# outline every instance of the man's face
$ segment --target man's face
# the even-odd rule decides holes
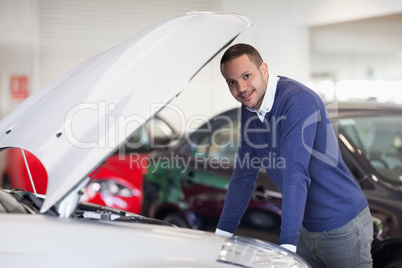
[[[258,67],[251,61],[247,55],[242,55],[242,56],[222,64],[221,69],[222,74],[228,84],[231,94],[241,103],[247,107],[252,108],[259,109],[263,100],[268,81],[268,68],[266,63],[263,63]]]

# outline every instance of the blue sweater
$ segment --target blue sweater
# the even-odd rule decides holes
[[[217,227],[221,230],[234,233],[237,228],[250,200],[260,166],[265,169],[281,192],[283,197],[282,204],[280,244],[290,244],[297,245],[302,225],[309,231],[319,232],[338,228],[344,225],[356,216],[368,205],[366,198],[352,176],[342,159],[334,130],[331,124],[324,104],[317,94],[305,86],[291,79],[281,76],[277,86],[273,108],[266,114],[264,124],[260,121],[255,113],[251,112],[242,105],[241,112],[240,143],[235,168],[230,181],[223,211]]]

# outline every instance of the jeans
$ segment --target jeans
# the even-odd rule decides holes
[[[372,267],[371,246],[373,238],[373,222],[368,206],[351,221],[339,228],[322,232],[310,232],[303,227],[301,233],[297,247],[297,253],[310,264],[312,268],[322,267],[345,268]]]

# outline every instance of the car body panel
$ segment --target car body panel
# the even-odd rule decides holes
[[[225,238],[208,233],[170,227],[125,223],[101,222],[88,222],[69,219],[60,219],[40,215],[33,217],[29,215],[8,214],[0,216],[0,225],[2,240],[7,242],[0,245],[0,257],[2,266],[7,267],[14,266],[17,260],[19,266],[28,265],[32,267],[158,267],[226,267],[215,263]],[[35,241],[48,240],[50,236],[52,243],[41,243],[40,246],[35,246]],[[151,249],[155,247],[164,249],[156,254]],[[16,232],[4,232],[11,229],[19,231]],[[141,250],[149,247],[148,251]],[[111,251],[113,258],[109,258]]]
[[[14,266],[17,260],[19,266],[42,267],[69,267],[73,266],[98,267],[236,267],[308,268],[308,266],[299,256],[276,245],[245,237],[226,237],[194,230],[178,228],[164,222],[144,217],[139,215],[88,203],[81,203],[74,213],[74,217],[66,218],[54,217],[48,210],[46,215],[37,214],[43,199],[29,192],[13,190],[9,192],[0,189],[0,234],[2,241],[0,248],[0,263],[4,266]]]
[[[47,197],[41,211],[46,211],[65,196],[87,176],[142,124],[157,112],[150,108],[151,103],[166,104],[179,94],[196,73],[215,55],[251,23],[247,18],[238,15],[219,13],[193,13],[152,26],[120,44],[88,60],[62,76],[29,98],[0,122],[0,147],[19,147],[30,151],[41,161],[47,171],[48,177]],[[171,68],[170,64],[175,64],[175,68]]]
[[[17,188],[24,189],[31,192],[35,192],[41,194],[45,194],[47,186],[47,175],[46,171],[40,161],[32,154],[28,151],[24,150],[25,158],[27,160],[29,167],[29,171],[32,176],[32,180],[34,184],[35,190],[33,188],[28,171],[27,167],[24,160],[22,149],[18,148],[10,148],[5,151],[5,157],[4,171],[5,178],[10,184],[11,188]]]
[[[302,259],[297,255],[278,246],[249,238],[236,237],[228,238],[210,233],[187,229],[155,225],[105,221],[86,221],[70,219],[62,219],[42,215],[0,214],[0,233],[3,241],[0,245],[0,258],[2,266],[9,267],[15,266],[17,261],[19,266],[40,267],[163,267],[228,267],[309,268]],[[18,229],[18,232],[4,232],[9,228]],[[42,243],[35,245],[36,241],[52,241],[52,243]],[[26,228],[27,224],[31,228]]]

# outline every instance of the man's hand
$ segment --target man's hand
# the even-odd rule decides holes
[[[296,249],[297,249],[295,245],[287,244],[281,244],[283,245],[279,245],[284,248],[285,248],[290,251],[294,253],[296,253]]]
[[[227,237],[229,237],[233,236],[233,234],[229,232],[224,231],[219,229],[216,229],[215,234]]]

